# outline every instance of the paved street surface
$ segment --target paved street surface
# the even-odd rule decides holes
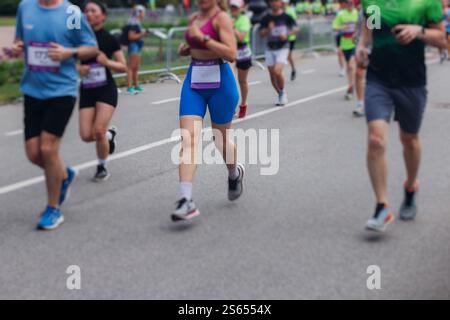
[[[180,85],[170,81],[146,86],[143,94],[136,96],[120,95],[120,104],[113,122],[119,129],[117,157],[108,165],[113,176],[104,184],[91,183],[95,162],[94,145],[83,144],[78,135],[78,114],[74,113],[63,144],[63,155],[66,162],[81,169],[70,199],[63,211],[66,221],[57,231],[40,233],[34,229],[39,215],[45,205],[45,191],[40,171],[27,162],[23,148],[21,106],[0,107],[0,298],[17,299],[89,299],[93,298],[174,299],[433,299],[450,298],[450,107],[450,63],[429,66],[429,104],[422,132],[424,151],[419,201],[420,211],[416,221],[407,223],[396,220],[382,237],[364,231],[365,222],[373,212],[375,204],[365,166],[366,132],[365,120],[351,117],[351,103],[344,100],[345,79],[339,77],[336,56],[300,59],[299,66],[303,72],[295,82],[288,82],[287,88],[290,104],[283,109],[274,107],[275,97],[266,72],[253,67],[250,76],[249,118],[235,124],[235,128],[279,129],[279,170],[276,175],[264,176],[260,174],[261,165],[247,165],[244,196],[235,203],[228,202],[226,195],[227,172],[222,165],[200,165],[194,189],[194,197],[202,213],[200,219],[192,224],[173,224],[169,218],[177,197],[178,170],[169,157],[176,142],[167,140],[178,126],[178,100]],[[392,126],[389,148],[389,193],[391,203],[396,212],[402,199],[402,186],[405,176],[396,123]],[[381,290],[369,290],[366,285],[367,269],[372,264],[381,268]],[[66,268],[77,264],[81,269],[81,290],[68,290]]]
[[[4,27],[0,27],[0,49],[2,49],[4,47],[10,47],[14,39],[15,29],[15,27],[13,26],[2,26]]]

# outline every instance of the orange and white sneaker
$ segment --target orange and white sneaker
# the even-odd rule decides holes
[[[404,189],[404,199],[402,203],[399,211],[400,219],[403,220],[412,220],[416,217],[417,213],[417,209],[416,196],[419,189],[419,182],[417,181],[414,186],[414,187],[410,189],[406,187],[406,183],[405,182]]]
[[[367,221],[366,225],[366,229],[369,230],[379,232],[384,232],[388,224],[394,220],[394,215],[387,204],[377,204],[374,215]]]

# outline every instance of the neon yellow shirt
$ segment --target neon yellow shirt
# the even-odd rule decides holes
[[[251,21],[244,13],[241,13],[234,23],[234,26],[238,32],[245,32],[246,34],[245,39],[244,37],[243,41],[238,41],[239,43],[248,44],[250,41]]]
[[[333,22],[333,30],[339,30],[341,34],[340,46],[342,50],[349,50],[353,49],[357,46],[354,41],[354,33],[355,33],[358,20],[358,11],[355,9],[351,10],[344,9],[339,12]]]
[[[285,13],[290,16],[296,21],[297,21],[297,15],[294,8],[290,6],[287,6],[285,9]],[[288,41],[295,41],[296,39],[296,35],[294,34],[295,35],[291,35],[288,37]]]

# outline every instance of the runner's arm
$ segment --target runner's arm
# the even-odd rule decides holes
[[[128,38],[131,42],[139,40],[143,38],[149,34],[147,33],[149,32],[145,31],[138,32],[134,30],[129,30],[128,34]]]
[[[76,49],[78,58],[81,60],[86,60],[96,56],[98,53],[99,52],[97,47],[87,46],[81,46],[77,48]],[[71,57],[73,53],[71,52],[73,52],[70,48],[71,54],[69,57]]]
[[[116,72],[126,72],[127,69],[126,64],[125,56],[121,50],[118,50],[113,53],[113,56],[115,60],[111,59],[107,59],[109,58],[102,52],[101,51],[97,57],[97,62],[110,69]]]
[[[240,42],[244,41],[245,38],[247,34],[246,32],[242,32],[238,31],[235,27],[234,29],[234,33],[237,38]]]
[[[261,20],[260,31],[260,36],[264,38],[268,36],[270,33],[273,27],[273,23],[271,20],[270,22],[263,18],[262,22]]]
[[[23,42],[20,38],[16,38],[13,43],[12,49],[13,51],[13,55],[16,57],[20,56],[23,52]]]
[[[233,27],[231,19],[227,14],[221,14],[216,17],[219,29],[219,34],[221,41],[217,41],[213,39],[211,39],[204,44],[210,50],[216,53],[226,60],[232,62],[236,59],[237,52],[237,48],[236,39],[233,31]]]
[[[406,45],[410,43],[416,39],[423,41],[426,45],[433,46],[444,49],[447,47],[445,36],[445,32],[443,30],[443,22],[439,23],[435,23],[429,24],[426,28],[419,25],[409,25],[401,24],[394,27],[393,31],[396,36],[397,41],[402,45]]]

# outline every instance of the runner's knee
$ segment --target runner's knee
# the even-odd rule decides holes
[[[404,148],[413,149],[415,149],[419,147],[420,145],[420,141],[418,135],[414,134],[412,134],[402,133],[400,136],[401,141]]]
[[[83,142],[91,142],[95,139],[93,139],[93,135],[91,131],[83,130],[81,131],[80,132],[80,136]]]
[[[106,134],[107,128],[105,126],[101,125],[96,125],[94,128],[94,136],[96,141],[100,141],[104,139],[106,139]]]
[[[41,162],[41,155],[40,150],[36,149],[30,150],[32,149],[27,149],[26,152],[27,157],[29,160],[31,162],[36,165],[39,165]]]
[[[58,148],[56,143],[49,141],[42,141],[40,147],[40,151],[43,158],[47,158],[55,156],[58,152]]]

